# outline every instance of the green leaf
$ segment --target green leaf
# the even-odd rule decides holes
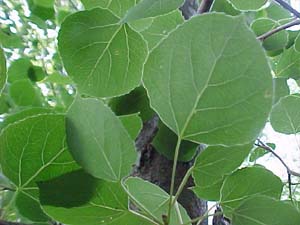
[[[220,198],[220,192],[224,179],[215,183],[210,185],[211,186],[196,186],[190,189],[194,190],[193,191],[199,198],[211,201],[218,201]]]
[[[123,19],[123,22],[128,22],[144,18],[153,17],[154,17],[165,14],[179,8],[182,4],[183,4],[184,0],[141,0],[140,2],[129,10]]]
[[[129,177],[125,182],[129,195],[138,208],[143,211],[143,210],[162,223],[163,223],[162,215],[168,215],[169,198],[170,200],[169,194],[156,185],[137,177]],[[176,202],[174,207],[171,212],[170,224],[181,224],[186,223],[190,221],[190,219],[186,212],[184,208]]]
[[[256,147],[251,153],[250,158],[249,156],[249,160],[250,162],[254,162],[258,159],[269,153],[271,153],[259,147]],[[268,143],[266,144],[270,147],[274,150],[275,150],[276,146],[276,145],[272,143]]]
[[[299,52],[300,52],[300,32],[295,40],[295,50]]]
[[[290,18],[292,17],[290,12],[282,7],[278,4],[273,2],[270,2],[270,5],[266,8],[262,10],[262,11],[266,13],[266,16],[271,19],[278,21],[279,20]]]
[[[31,12],[33,14],[39,17],[44,20],[53,19],[55,15],[54,6],[54,0],[27,0],[28,5]]]
[[[19,80],[10,85],[9,90],[9,94],[10,96],[13,100],[16,105],[21,106],[35,106],[37,107],[42,106],[42,102],[43,100],[40,91],[37,90],[29,80]]]
[[[31,108],[20,111],[12,114],[8,114],[3,120],[0,124],[0,129],[2,129],[10,124],[11,124],[24,119],[27,117],[36,116],[34,115],[42,114],[53,113],[53,110],[50,108],[42,108],[39,107],[35,108]]]
[[[282,224],[286,224],[293,225],[300,224],[300,213],[295,207],[288,203],[274,199],[264,196],[255,196],[244,201],[233,213],[232,224],[239,225],[267,225]]]
[[[204,151],[200,153],[195,164],[195,167],[193,171],[193,176],[196,186],[202,189],[197,191],[197,195],[208,200],[218,200],[219,198],[220,189],[216,189],[210,188],[215,186],[220,187],[220,182],[224,180],[225,175],[227,175],[238,168],[242,163],[248,155],[252,147],[252,144],[246,144],[248,145],[234,146],[230,147],[220,146],[208,146]],[[213,199],[209,198],[213,195]],[[215,193],[213,194],[212,189]]]
[[[98,7],[111,10],[113,13],[120,17],[123,17],[129,9],[135,5],[137,1],[137,0],[94,0],[81,0],[86,10],[87,9],[91,9],[97,7]]]
[[[170,160],[174,160],[174,150],[176,146],[177,140],[177,135],[165,125],[161,122],[159,122],[159,129],[154,138],[152,142],[152,144],[155,148],[155,149],[166,157]],[[188,141],[182,141],[180,145],[178,160],[180,161],[184,161],[186,162],[192,160],[192,159],[195,155],[195,154],[198,144]]]
[[[41,67],[37,66],[33,66],[31,62],[28,58],[20,58],[12,63],[8,70],[8,82],[12,83],[16,81],[25,79],[27,78],[34,82],[42,80],[46,76],[45,73]]]
[[[240,11],[236,10],[227,0],[216,0],[218,1],[214,1],[212,7],[212,11],[219,12],[223,12],[229,15],[235,16],[240,14]]]
[[[288,32],[285,30],[281,30],[283,31],[278,32],[271,36],[267,38],[263,41],[263,47],[268,51],[276,51],[282,49],[287,45],[288,41]],[[274,29],[279,26],[279,23],[271,19],[265,18],[260,18],[256,20],[251,24],[251,27],[257,36],[259,36],[269,31]]]
[[[142,127],[142,122],[141,118],[140,118],[138,113],[134,114],[121,116],[119,116],[119,118],[129,134],[132,140],[135,140],[137,137]]]
[[[143,121],[146,121],[150,119],[154,116],[155,112],[150,108],[149,101],[146,91],[142,86],[140,86],[132,91],[128,94],[118,97],[113,98],[109,100],[109,105],[116,115],[126,115],[130,114],[139,113],[139,114]]]
[[[298,95],[290,95],[281,99],[273,108],[270,119],[271,124],[274,130],[281,133],[290,134],[295,134],[299,132],[300,132],[300,114],[299,110],[300,102],[300,96]]]
[[[294,49],[296,48],[291,47],[291,48],[284,50],[284,51],[281,55],[275,71],[276,76],[279,77],[292,78],[296,79],[300,78],[300,52],[298,52]]]
[[[70,150],[75,160],[89,173],[98,178],[113,181],[120,181],[124,176],[128,175],[136,159],[136,154],[133,140],[131,138],[119,119],[112,112],[101,100],[93,99],[82,99],[78,96],[67,112],[67,139]]]
[[[49,115],[39,115],[27,118],[14,123],[8,126],[1,132],[0,139],[0,162],[3,173],[14,185],[17,190],[15,193],[16,202],[19,212],[24,216],[34,221],[45,221],[47,218],[39,208],[38,189],[35,182],[52,178],[77,168],[76,164],[67,150],[65,139],[65,119],[63,115],[47,114]],[[40,210],[28,210],[28,205]],[[36,215],[44,215],[40,217]]]
[[[152,224],[142,217],[128,209],[128,197],[119,183],[105,181],[96,179],[82,171],[76,171],[48,181],[39,183],[40,197],[41,203],[43,206],[43,210],[55,220],[65,224],[80,225],[86,224],[93,225],[107,224],[108,225],[118,225],[122,224],[127,225],[148,225]]]
[[[233,5],[233,6],[239,10],[243,10],[248,11],[253,10],[257,10],[263,6],[267,3],[267,0],[250,0],[252,1],[246,0],[229,0]]]
[[[1,29],[0,30],[0,44],[5,48],[22,48],[23,44],[22,45],[22,40],[19,36],[14,33],[13,33],[8,30],[9,31],[5,31]]]
[[[1,47],[0,49],[0,95],[1,95],[3,90],[6,83],[7,78],[6,67],[6,59],[3,51]]]
[[[192,18],[173,32],[151,52],[145,65],[143,80],[149,96],[151,105],[159,115],[163,122],[178,135],[183,139],[206,144],[221,144],[230,145],[247,143],[255,139],[264,125],[271,107],[272,99],[272,76],[264,52],[259,43],[240,17],[233,17],[222,14],[211,13]],[[241,70],[240,64],[244,65]]]
[[[176,10],[168,14],[152,18],[148,18],[135,21],[131,22],[130,25],[142,35],[146,41],[147,41],[149,50],[151,50],[163,39],[167,37],[170,32],[176,28],[176,27],[184,22],[184,20],[179,10]]]
[[[282,192],[283,184],[279,177],[275,176],[272,172],[260,166],[254,166],[241,169],[226,178],[223,184],[221,191],[221,202],[224,212],[226,216],[231,218],[234,210],[246,199],[252,196],[261,195],[267,196],[275,198],[279,200]]]
[[[69,76],[65,76],[59,73],[56,72],[46,77],[41,82],[45,83],[50,82],[48,83],[53,83],[63,85],[73,84],[74,83],[70,77]]]
[[[273,104],[277,103],[281,98],[286,96],[289,95],[290,91],[287,83],[287,79],[285,78],[275,78],[273,79],[274,83],[274,90],[275,88],[274,95]]]
[[[121,25],[118,17],[113,14],[108,10],[96,8],[89,11],[81,11],[68,16],[62,24],[58,39],[59,50],[66,69],[69,75],[77,85],[78,91],[83,94],[100,97],[110,97],[124,94],[128,92],[139,85],[141,81],[142,69],[147,53],[147,49],[146,44],[140,35],[125,24]]]

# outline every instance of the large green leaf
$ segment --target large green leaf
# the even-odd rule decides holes
[[[40,115],[27,118],[14,123],[8,126],[1,132],[0,139],[0,162],[3,173],[14,185],[16,190],[15,194],[16,204],[20,213],[24,216],[36,222],[48,220],[39,207],[38,190],[36,182],[50,179],[72,170],[77,167],[76,164],[67,150],[65,132],[65,119],[63,115],[47,114],[49,115]],[[32,207],[36,210],[29,210],[28,206]]]
[[[239,10],[245,10],[247,11],[252,10],[256,10],[260,8],[267,3],[267,0],[235,0],[229,0],[233,5],[235,7]]]
[[[282,49],[287,45],[288,41],[288,32],[285,30],[281,30],[283,31],[278,32],[271,36],[267,38],[263,41],[263,47],[268,51],[276,51]],[[251,24],[251,27],[257,36],[259,36],[269,31],[274,29],[279,26],[279,23],[271,19],[267,18],[260,18],[256,20]]]
[[[1,96],[4,87],[6,83],[7,78],[6,69],[6,59],[3,51],[1,47],[0,49],[0,94]]]
[[[162,215],[167,215],[168,213],[169,200],[170,198],[168,193],[167,193],[159,187],[151,183],[140,178],[134,177],[129,177],[125,182],[129,195],[138,208],[143,211],[143,210],[162,223],[163,223]],[[171,212],[170,224],[185,224],[190,221],[190,219],[186,212],[184,208],[176,202],[174,207]]]
[[[227,175],[238,168],[242,163],[248,155],[252,147],[252,144],[246,144],[248,145],[235,146],[231,147],[219,146],[210,146],[206,148],[203,152],[201,152],[197,159],[193,173],[194,180],[197,187],[202,188],[197,190],[197,195],[208,200],[219,200],[220,189],[214,191],[216,194],[212,195],[212,191],[210,188],[223,181],[225,175]],[[209,197],[213,196],[213,199]]]
[[[237,225],[273,225],[278,224],[282,225],[285,224],[292,225],[296,225],[300,224],[300,214],[298,210],[293,206],[291,204],[264,196],[255,196],[244,201],[233,213],[232,224]]]
[[[297,79],[300,78],[300,52],[297,52],[294,47],[289,47],[291,48],[285,50],[281,55],[277,65],[275,71],[276,76],[279,77],[293,78]]]
[[[237,10],[226,0],[216,0],[218,1],[213,1],[212,9],[210,10],[217,12],[223,12],[229,15],[235,16],[240,14],[241,12]]]
[[[275,198],[279,200],[282,192],[283,184],[281,180],[270,171],[260,166],[254,166],[241,169],[226,178],[222,187],[221,192],[221,203],[226,216],[231,217],[234,209],[235,209],[240,205],[242,201],[252,196],[259,195],[263,195]]]
[[[130,24],[133,28],[140,32],[146,41],[147,41],[149,50],[152,50],[162,39],[166,38],[171,31],[184,22],[184,20],[179,10],[176,10],[172,12],[165,15],[160,16],[152,18],[148,18],[140,20],[134,21]]]
[[[125,14],[128,10],[129,9],[135,5],[138,0],[81,0],[81,1],[86,9],[91,9],[97,7],[98,7],[111,10],[113,13],[120,17],[124,16]]]
[[[295,134],[299,132],[300,132],[300,113],[299,109],[300,105],[300,96],[298,95],[291,95],[283,98],[275,105],[272,111],[270,119],[272,127],[273,127],[275,131],[282,133],[289,134]]]
[[[89,173],[98,178],[113,181],[120,181],[124,176],[128,175],[136,159],[136,154],[133,140],[131,138],[119,119],[112,112],[101,100],[93,99],[82,99],[78,96],[67,112],[67,139],[70,150],[75,160]]]
[[[147,54],[147,50],[146,43],[139,34],[131,29],[128,25],[119,23],[119,18],[110,11],[104,9],[96,8],[91,10],[78,12],[71,15],[63,22],[59,33],[58,42],[59,50],[65,67],[69,75],[77,85],[78,91],[83,94],[100,97],[117,96],[128,92],[135,87],[140,85],[142,73],[142,67]]]
[[[65,224],[80,225],[86,224],[89,225],[99,225],[103,224],[108,225],[150,225],[151,223],[143,217],[136,214],[128,209],[128,196],[124,191],[120,183],[110,182],[102,180],[98,180],[87,174],[82,171],[76,171],[51,180],[39,183],[40,194],[40,198],[44,211],[54,219]]]
[[[123,19],[123,22],[128,22],[144,18],[153,17],[168,13],[178,8],[183,4],[184,0],[141,0],[140,2],[129,10]]]
[[[156,110],[163,122],[182,138],[196,142],[210,144],[223,144],[227,145],[248,143],[256,138],[266,121],[272,102],[272,76],[263,50],[253,34],[248,28],[241,17],[232,17],[221,14],[212,13],[193,18],[179,27],[173,32],[151,52],[145,65],[143,81],[149,95],[151,106]]]
[[[9,86],[9,94],[12,99],[16,105],[21,106],[33,106],[37,107],[42,106],[43,99],[41,93],[37,89],[31,82],[31,81],[26,79],[24,80],[19,80],[15,82]]]

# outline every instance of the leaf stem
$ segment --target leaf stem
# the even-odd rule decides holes
[[[173,197],[175,182],[176,172],[177,164],[179,153],[181,141],[181,137],[179,135],[177,141],[177,142],[174,155],[173,164],[172,173],[170,189],[170,194],[169,205],[167,219],[167,224],[171,223],[170,222],[171,210],[173,206]]]
[[[263,41],[269,37],[275,34],[276,33],[291,27],[297,25],[299,25],[300,24],[300,20],[298,19],[296,19],[292,21],[283,25],[279,26],[278,27],[263,34],[257,37],[258,40]]]
[[[174,204],[175,204],[183,190],[187,182],[193,171],[194,167],[194,164],[193,166],[189,168],[189,169],[186,173],[176,193],[172,203],[172,208]]]
[[[210,207],[205,213],[204,215],[198,217],[193,219],[186,223],[182,224],[183,225],[189,225],[189,224],[197,222],[197,225],[198,225],[206,218],[210,216],[212,216],[216,214],[217,213],[211,214],[209,214],[210,211],[218,205],[218,203],[216,203]]]

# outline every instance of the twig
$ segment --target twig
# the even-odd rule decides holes
[[[300,20],[298,19],[296,19],[292,21],[283,25],[279,26],[278,27],[263,34],[256,38],[259,39],[257,40],[263,41],[274,34],[281,31],[296,25],[299,25],[300,24]]]
[[[215,0],[202,0],[200,5],[198,9],[198,14],[203,14],[201,13],[209,12],[212,5],[214,1]]]
[[[265,144],[260,140],[259,139],[257,140],[258,144],[254,144],[257,146],[273,154],[283,165],[286,169],[288,173],[288,174],[298,177],[300,177],[300,173],[294,171],[289,168],[289,167],[279,155],[275,152],[274,151],[272,148]]]
[[[275,156],[276,158],[280,160],[280,161],[286,169],[288,177],[288,185],[289,193],[289,197],[293,202],[292,191],[292,186],[291,175],[293,175],[299,177],[300,177],[300,174],[291,170],[289,167],[280,156],[276,153],[275,153],[273,149],[264,143],[260,140],[259,139],[257,140],[258,144],[254,144],[257,146],[264,149],[265,150],[269,152]]]
[[[285,9],[287,10],[297,17],[300,18],[300,12],[299,12],[292,7],[286,2],[283,0],[273,0],[276,2],[280,5]]]

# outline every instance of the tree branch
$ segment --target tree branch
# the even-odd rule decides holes
[[[203,14],[201,13],[209,12],[212,5],[214,1],[215,0],[202,0],[200,5],[198,9],[198,14]]]
[[[300,12],[299,12],[292,7],[286,2],[283,0],[273,0],[276,2],[280,5],[285,9],[287,10],[297,17],[300,18]]]
[[[258,139],[256,144],[255,145],[269,152],[277,158],[282,164],[286,169],[288,173],[288,174],[298,177],[300,177],[300,173],[294,171],[289,168],[289,167],[279,155],[275,152],[274,151],[272,148],[265,144],[260,140]]]
[[[300,24],[300,20],[298,19],[296,19],[292,21],[283,25],[279,26],[276,28],[265,33],[258,37],[257,38],[258,40],[263,41],[274,34],[281,31],[296,25],[299,25]]]

